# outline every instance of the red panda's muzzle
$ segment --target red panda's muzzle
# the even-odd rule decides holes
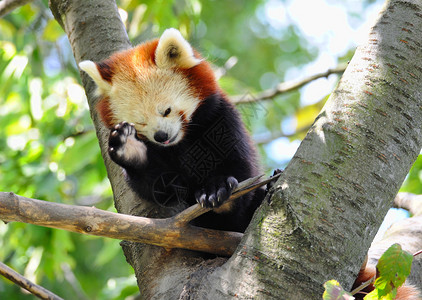
[[[175,141],[178,135],[179,134],[175,134],[173,137],[169,138],[169,134],[164,131],[160,130],[154,134],[154,140],[159,143],[164,145],[168,145]]]
[[[168,137],[168,133],[165,132],[161,130],[157,131],[154,135],[154,140],[160,143],[163,143],[168,144],[169,140]]]

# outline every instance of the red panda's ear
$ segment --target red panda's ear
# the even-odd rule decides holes
[[[193,67],[197,65],[201,62],[201,59],[195,57],[193,50],[189,43],[184,39],[179,31],[173,28],[171,28],[164,31],[164,32],[159,40],[155,53],[155,62],[158,67],[164,69],[172,68],[177,67],[188,69]]]
[[[108,96],[110,92],[112,86],[111,82],[112,76],[112,69],[110,65],[105,62],[95,63],[89,60],[79,62],[79,67],[89,75],[97,85],[97,95]]]

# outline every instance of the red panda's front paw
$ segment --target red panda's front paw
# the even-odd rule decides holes
[[[196,201],[203,207],[211,208],[215,208],[221,206],[231,195],[233,190],[237,187],[238,183],[237,179],[231,176],[219,176],[210,180],[202,189],[198,190],[195,194]]]
[[[113,161],[120,165],[124,167],[129,167],[127,166],[136,167],[142,165],[146,162],[147,156],[147,149],[144,143],[136,138],[136,130],[133,125],[126,122],[121,122],[113,127],[110,133],[109,140],[109,146],[108,150],[109,154]]]

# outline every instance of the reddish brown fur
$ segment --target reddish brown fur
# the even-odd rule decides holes
[[[110,98],[106,97],[102,99],[97,103],[96,107],[102,120],[107,127],[110,128],[114,125],[112,121],[113,117],[113,114],[110,107],[109,103],[109,99]]]
[[[96,64],[97,66],[97,68],[102,78],[106,81],[110,83],[112,82],[112,78],[114,74],[113,62],[110,60],[105,60],[107,61],[100,62]]]
[[[181,118],[183,123],[187,123],[187,119],[185,115],[185,112],[184,111],[180,111],[179,114],[180,118]]]
[[[199,99],[204,99],[215,93],[220,90],[220,89],[215,79],[214,73],[208,62],[202,61],[201,63],[192,68],[188,69],[180,69],[179,71],[183,73],[187,77],[191,83],[191,88],[195,91],[196,95]],[[200,55],[197,51],[194,51],[195,57],[202,59]]]
[[[147,67],[155,65],[155,50],[158,44],[158,39],[156,40],[144,43],[136,47],[123,52],[119,52],[114,54],[108,59],[100,63],[97,63],[97,67],[100,72],[101,76],[107,81],[111,83],[113,75],[118,72],[122,72],[129,73],[134,79],[136,76],[136,70],[133,66],[140,67],[138,66]]]
[[[412,286],[401,286],[403,287],[399,287],[397,293],[395,300],[421,300],[422,298],[422,297],[419,291],[416,287]]]
[[[98,110],[107,126],[114,125],[123,121],[133,122],[137,134],[140,139],[145,139],[145,143],[131,139],[131,149],[126,150],[127,140],[121,138],[128,132],[120,132],[120,127],[116,128],[117,134],[110,134],[109,151],[111,159],[126,170],[126,177],[131,188],[141,199],[158,201],[154,195],[153,183],[160,174],[175,173],[188,183],[189,191],[185,198],[187,204],[191,205],[199,202],[207,207],[216,206],[215,199],[224,201],[223,197],[228,197],[235,182],[255,176],[259,173],[255,148],[249,144],[250,139],[238,113],[219,88],[210,65],[202,59],[181,36],[179,32],[173,29],[162,35],[161,39],[145,43],[135,48],[115,54],[107,60],[105,76],[109,80],[102,80],[91,63],[81,64],[98,84],[97,93],[111,97],[102,99],[98,105]],[[256,208],[261,204],[265,191],[261,189],[246,195],[236,204],[222,204],[215,210],[195,220],[195,225],[207,228],[243,232],[248,225]],[[204,168],[202,160],[196,157],[196,146],[201,148],[201,155],[211,156],[213,160],[212,168]],[[207,138],[209,134],[217,134],[223,130],[231,137],[236,137],[235,141],[228,141],[215,138],[211,144]],[[156,133],[165,129],[170,139],[163,142]],[[130,128],[133,135],[132,126],[125,124],[124,128]],[[140,148],[135,150],[135,141]],[[171,115],[165,112],[171,108]],[[214,157],[218,160],[214,165]],[[146,148],[146,153],[140,153]]]
[[[115,60],[129,60],[120,62],[126,66],[152,65],[155,65],[155,51],[157,47],[158,43],[158,39],[152,41],[146,42],[137,46],[126,52],[119,53],[115,54],[117,56]]]
[[[118,72],[124,72],[134,78],[136,77],[136,70],[133,66],[140,66],[146,68],[151,67],[155,67],[155,52],[159,40],[157,39],[152,41],[144,43],[134,48],[127,51],[114,54],[107,60],[97,65],[99,71],[103,79],[111,83],[113,75]],[[175,71],[183,74],[189,81],[191,89],[197,98],[204,99],[221,90],[220,89],[215,79],[213,71],[209,64],[205,61],[204,61],[189,69],[175,68]],[[112,126],[112,115],[107,98],[101,100],[98,106],[98,110],[103,120],[108,127]],[[196,58],[201,58],[198,52],[194,51]],[[183,114],[182,118],[185,122],[185,118]]]
[[[394,300],[422,300],[421,295],[418,289],[411,285],[407,285],[405,284],[397,289],[397,294]],[[376,275],[376,267],[373,265],[366,265],[366,262],[365,262],[359,273],[357,278],[353,286],[353,289],[359,286],[372,278]],[[363,297],[374,289],[374,287],[371,283],[371,285],[364,289],[363,290],[364,293],[362,293],[355,295],[355,299],[363,299]]]

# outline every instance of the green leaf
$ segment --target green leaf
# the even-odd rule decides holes
[[[353,300],[354,298],[353,296],[346,292],[336,280],[332,280],[328,281],[324,284],[325,290],[323,295],[323,299],[326,300]]]
[[[44,39],[51,42],[55,42],[60,36],[64,35],[64,31],[63,30],[55,19],[50,19],[44,29],[43,36]]]
[[[364,300],[391,300],[395,299],[396,293],[396,291],[390,293],[384,296],[381,296],[378,289],[374,289],[374,290],[364,297]]]
[[[378,299],[394,299],[398,287],[402,285],[410,274],[412,261],[413,261],[413,255],[403,250],[399,244],[393,244],[381,257],[378,262],[377,269],[379,274],[374,284],[375,287],[378,291]]]
[[[96,160],[97,154],[100,152],[99,148],[98,141],[96,137],[95,132],[88,132],[88,133],[79,137],[75,139],[75,144],[71,147],[67,149],[65,154],[60,162],[60,166],[64,169],[67,174],[75,172],[80,170],[92,163]]]
[[[104,240],[104,245],[98,253],[94,262],[95,267],[96,266],[104,266],[111,262],[116,256],[120,253],[121,249],[120,245],[114,240],[108,239],[109,240]]]
[[[422,155],[419,155],[408,174],[405,181],[400,189],[400,192],[410,192],[416,194],[421,194],[422,192],[422,183],[421,185],[422,174],[421,169],[422,171]]]
[[[297,122],[297,129],[301,129],[303,128],[310,127],[320,112],[329,96],[330,95],[328,95],[318,102],[314,104],[309,105],[302,107],[296,111],[295,115]]]
[[[2,18],[1,20],[0,18],[0,39],[4,40],[8,39],[12,39],[15,34],[16,34],[16,30],[12,23]]]

